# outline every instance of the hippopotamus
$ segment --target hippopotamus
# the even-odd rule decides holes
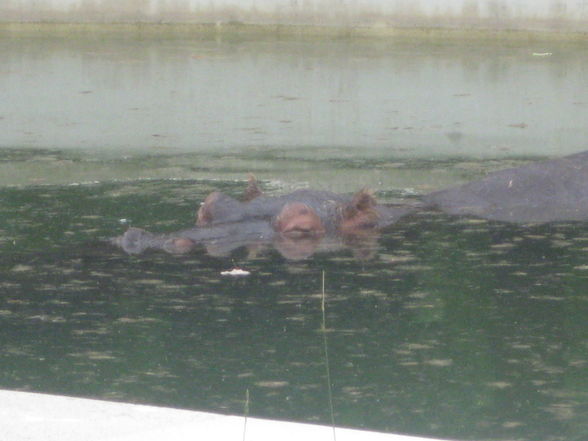
[[[350,220],[344,219],[340,225],[344,228],[348,221],[352,228],[358,223],[372,220],[375,226],[381,227],[393,224],[400,218],[419,209],[437,210],[450,215],[479,217],[484,219],[515,223],[539,223],[588,220],[588,150],[565,157],[532,163],[518,167],[494,172],[479,180],[428,194],[423,196],[420,204],[412,204],[404,210],[397,206],[392,209],[392,215],[388,214],[389,207],[375,204],[375,200],[366,203],[373,209],[358,216],[349,216]],[[225,197],[220,194],[212,194],[199,211],[198,224],[206,225],[225,218],[224,211],[220,206],[229,207],[231,212],[246,217],[252,212],[264,211],[275,213],[277,208],[283,205],[279,198],[273,198],[278,207],[266,202],[267,198],[261,197],[246,204],[240,203],[243,208],[235,209],[232,204],[225,205]],[[331,213],[319,210],[321,216],[331,218]],[[254,188],[251,193],[256,195],[260,191]],[[344,196],[338,196],[340,201],[345,201]],[[290,198],[297,196],[293,194],[285,197]],[[323,195],[318,195],[319,199],[324,200]],[[327,198],[335,199],[334,195]],[[312,206],[316,209],[316,202]]]
[[[154,234],[138,228],[130,228],[123,236],[112,239],[111,243],[119,246],[129,254],[137,254],[149,249],[158,249],[177,254],[186,253],[201,244],[214,254],[224,255],[234,249],[244,246],[273,245],[285,258],[296,259],[309,256],[322,246],[329,249],[346,247],[353,243],[353,248],[359,248],[357,237],[374,239],[374,234],[417,208],[409,205],[381,205],[377,203],[372,193],[366,190],[361,190],[353,195],[341,195],[333,192],[314,190],[298,190],[282,196],[265,196],[259,189],[255,180],[250,178],[243,202],[219,192],[213,192],[207,197],[198,210],[195,227],[167,234]]]
[[[352,232],[367,228],[381,228],[391,224],[415,209],[409,205],[400,206],[378,204],[370,191],[363,189],[352,195],[343,195],[328,191],[304,189],[280,196],[265,196],[258,186],[254,177],[250,176],[244,195],[244,201],[240,201],[220,192],[213,192],[204,200],[197,213],[196,225],[202,227],[260,219],[270,220],[275,230],[279,233],[292,236],[297,235]]]
[[[317,252],[330,252],[343,249],[350,249],[357,258],[364,260],[373,256],[377,243],[379,230],[371,229],[359,231],[355,234],[334,235],[330,234],[319,235],[313,234],[290,236],[277,233],[269,222],[264,220],[254,220],[208,227],[196,227],[167,234],[155,234],[139,228],[130,228],[121,236],[111,239],[110,243],[120,247],[129,254],[139,254],[149,250],[162,250],[172,254],[185,254],[199,247],[204,247],[210,256],[228,256],[234,249],[245,248],[249,250],[250,254],[256,255],[268,248],[273,248],[289,260],[298,260],[306,258]]]
[[[424,206],[437,209],[450,215],[471,216],[492,220],[516,223],[542,223],[566,221],[581,221],[588,220],[588,151],[579,153],[561,158],[532,163],[518,167],[490,173],[485,178],[458,186],[429,194],[423,197]]]
[[[483,179],[423,196],[420,202],[401,205],[378,204],[371,192],[363,189],[351,196],[317,190],[298,190],[282,196],[265,196],[251,177],[242,202],[220,192],[213,192],[207,197],[198,210],[195,227],[165,235],[158,235],[134,228],[112,241],[129,253],[138,253],[150,248],[176,253],[187,252],[199,244],[225,251],[252,244],[290,244],[283,249],[295,250],[291,253],[298,256],[311,254],[325,236],[333,242],[345,243],[345,237],[371,232],[376,232],[393,224],[407,215],[420,210],[438,210],[450,215],[473,216],[491,220],[519,223],[537,223],[588,220],[588,151],[558,159],[554,159],[490,173]],[[304,246],[297,249],[296,240]]]

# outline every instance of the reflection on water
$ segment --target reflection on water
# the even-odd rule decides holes
[[[213,151],[257,146],[280,147],[348,147],[360,152],[375,149],[423,156],[435,152],[482,155],[570,153],[585,148],[588,101],[587,57],[586,47],[554,42],[493,42],[471,43],[382,40],[281,40],[191,39],[168,35],[136,35],[112,36],[79,33],[68,39],[45,35],[0,38],[0,147],[94,149],[114,151]],[[552,53],[547,58],[533,55],[537,53]]]
[[[424,213],[405,219],[381,236],[372,260],[358,260],[346,249],[317,254],[299,262],[289,262],[275,251],[254,255],[240,248],[221,258],[200,251],[181,256],[158,253],[130,256],[96,242],[125,230],[121,220],[156,231],[173,231],[192,224],[196,204],[214,187],[236,196],[243,190],[241,183],[196,181],[134,181],[70,186],[32,186],[0,189],[0,245],[2,249],[0,292],[0,387],[86,396],[241,414],[247,389],[250,394],[251,415],[326,423],[330,421],[321,331],[321,272],[326,272],[327,331],[336,424],[459,439],[580,440],[586,433],[588,340],[586,282],[588,275],[588,228],[583,224],[517,226]],[[240,265],[252,273],[244,278],[223,278],[219,272]]]

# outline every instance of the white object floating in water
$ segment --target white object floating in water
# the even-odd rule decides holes
[[[240,268],[233,268],[233,269],[226,271],[222,271],[220,274],[223,276],[246,276],[250,275],[250,272],[242,269]]]
[[[120,218],[122,219],[119,219],[119,223],[121,224],[125,224],[129,223],[129,219],[124,218]]]
[[[547,57],[552,55],[552,53],[551,52],[547,52],[541,53],[535,52],[531,55],[538,57]]]

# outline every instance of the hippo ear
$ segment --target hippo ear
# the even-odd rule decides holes
[[[362,189],[354,195],[351,204],[355,206],[356,209],[360,211],[364,211],[372,209],[376,206],[377,203],[372,191],[368,189]]]
[[[242,215],[242,203],[220,192],[216,191],[208,195],[200,207],[197,214],[197,226],[206,226],[218,223],[235,221],[240,219]]]
[[[199,208],[197,213],[196,226],[202,226],[209,225],[214,221],[213,207],[220,195],[220,193],[215,191],[209,194]]]
[[[251,172],[248,176],[248,184],[243,194],[243,200],[248,202],[264,194],[263,193],[258,186],[257,179]]]
[[[377,223],[378,215],[376,208],[377,203],[373,194],[373,192],[367,189],[362,189],[354,195],[350,203],[343,206],[342,210],[341,229],[344,230],[351,230],[355,228],[363,228],[373,226]]]

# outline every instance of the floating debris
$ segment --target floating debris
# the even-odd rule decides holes
[[[523,122],[521,123],[517,123],[509,124],[508,127],[515,128],[519,128],[523,129],[529,126],[525,123]]]
[[[244,270],[240,268],[235,268],[226,271],[222,271],[220,274],[223,276],[231,276],[235,277],[242,276],[247,276],[251,274],[249,271]]]
[[[270,388],[279,388],[284,387],[289,385],[289,382],[285,381],[257,381],[259,382],[255,382],[255,385],[259,387]]]
[[[17,264],[10,270],[13,272],[29,272],[33,270],[34,268],[34,267],[29,265]]]

